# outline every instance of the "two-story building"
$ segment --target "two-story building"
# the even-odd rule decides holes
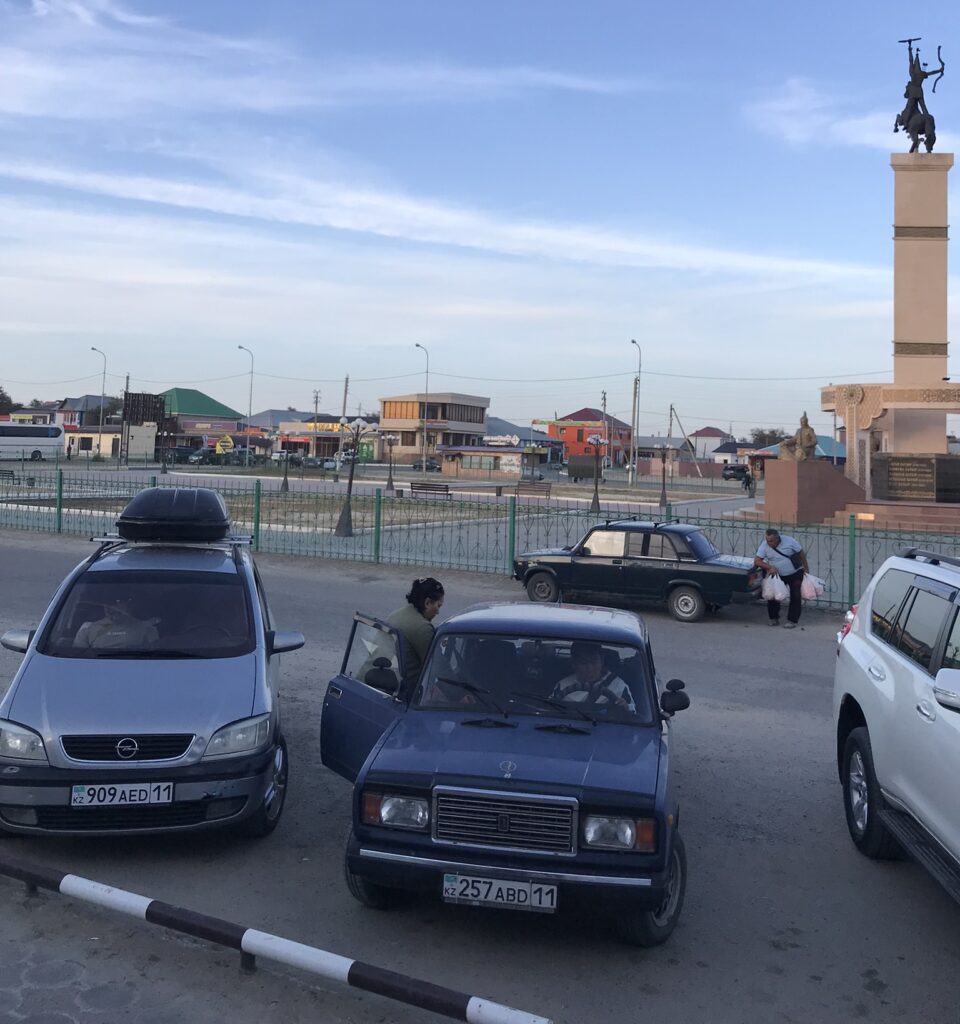
[[[626,464],[629,460],[631,431],[630,425],[609,414],[604,414],[602,410],[590,407],[585,407],[563,417],[552,420],[532,420],[535,425],[546,426],[548,436],[562,441],[565,457],[593,455],[593,447],[588,440],[591,435],[600,435],[607,443],[605,455],[610,464],[618,466]]]
[[[394,448],[394,460],[401,462],[414,462],[425,451],[431,455],[439,445],[462,447],[480,445],[486,432],[486,412],[491,399],[485,397],[449,392],[430,392],[380,398],[380,433],[396,435],[400,439]]]

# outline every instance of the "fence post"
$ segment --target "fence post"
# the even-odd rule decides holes
[[[254,485],[254,500],[253,515],[252,544],[254,551],[260,551],[260,527],[261,505],[261,494],[262,488],[261,481],[257,479]]]
[[[665,507],[665,522],[669,523],[672,521],[673,517],[672,503],[668,502]]]
[[[149,483],[150,487],[157,487],[157,478],[154,474],[149,479]]]
[[[374,544],[373,559],[375,563],[379,563],[381,559],[381,528],[382,506],[382,490],[378,486],[375,490],[374,519]]]
[[[848,522],[848,606],[851,607],[855,603],[856,569],[856,518],[854,514],[850,514]]]
[[[508,573],[512,574],[516,550],[516,513],[517,509],[516,496],[510,496],[508,500],[508,547],[507,551],[508,567],[507,565]]]
[[[62,533],[63,492],[63,471],[59,467],[56,472],[56,533]]]

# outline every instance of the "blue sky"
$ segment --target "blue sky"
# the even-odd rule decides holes
[[[130,374],[134,389],[196,386],[242,410],[246,408],[249,360],[238,343],[255,351],[254,407],[311,407],[314,387],[327,411],[339,411],[343,376],[351,375],[349,410],[376,409],[377,398],[421,388],[425,344],[430,351],[431,387],[491,396],[491,413],[520,422],[601,402],[628,420],[635,337],[643,348],[641,433],[664,431],[671,401],[689,430],[710,423],[744,433],[755,425],[794,427],[805,408],[822,433],[830,423],[819,411],[819,384],[838,379],[889,379],[892,323],[892,178],[888,153],[907,148],[891,131],[907,72],[902,36],[921,35],[925,60],[943,43],[949,70],[929,103],[941,133],[937,151],[952,151],[960,132],[960,13],[947,3],[808,3],[803,5],[612,2],[381,2],[0,0],[0,381],[19,401],[99,390],[100,348],[108,355],[108,391]],[[954,275],[951,335],[960,323]]]

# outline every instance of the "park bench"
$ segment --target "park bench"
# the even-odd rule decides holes
[[[546,482],[522,481],[516,485],[515,493],[517,497],[535,497],[550,498],[552,483]]]
[[[442,494],[450,497],[450,489],[449,484],[429,481],[411,481],[410,486],[411,497],[417,494]]]

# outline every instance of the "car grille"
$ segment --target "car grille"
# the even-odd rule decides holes
[[[563,798],[548,800],[543,797],[458,790],[435,789],[434,794],[433,837],[438,842],[481,847],[490,847],[569,855],[576,852],[578,806],[576,800]]]
[[[37,806],[37,827],[52,831],[93,831],[154,829],[184,827],[198,824],[207,820],[207,802],[198,801],[160,805],[151,805],[131,807],[76,808],[53,806]]]
[[[153,734],[147,735],[125,734],[61,736],[61,744],[65,754],[71,759],[81,761],[118,762],[136,763],[146,761],[175,759],[184,756],[194,740],[193,734]],[[137,752],[131,757],[121,757],[117,750],[118,743],[125,739],[133,739],[137,745]]]

